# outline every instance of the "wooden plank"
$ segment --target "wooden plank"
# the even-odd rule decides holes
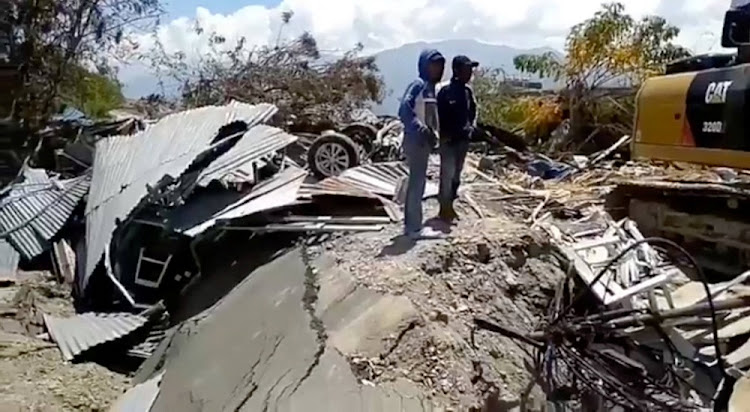
[[[577,252],[596,247],[603,246],[611,245],[622,241],[619,237],[615,236],[607,236],[603,237],[590,240],[584,240],[577,242],[573,245],[573,250]]]
[[[670,282],[675,277],[680,275],[681,271],[675,269],[642,282],[630,288],[626,289],[615,295],[611,296],[608,302],[604,303],[608,305],[619,303],[620,301],[661,286]]]
[[[68,243],[64,240],[61,240],[53,244],[53,254],[55,261],[55,267],[58,271],[58,275],[65,284],[73,284],[75,276],[75,266],[76,264],[75,253]]]
[[[715,299],[719,297],[733,287],[739,285],[743,283],[750,278],[750,270],[740,275],[731,281],[718,285],[714,288],[710,288],[711,292],[712,298]],[[704,294],[703,298],[697,303],[700,303],[706,301],[708,297]]]
[[[673,297],[677,298],[675,303],[679,306],[689,306],[706,302],[707,298],[703,284],[700,282],[690,282],[675,290]],[[711,293],[714,300],[720,300],[725,298],[722,295],[731,289],[739,286],[747,280],[750,276],[750,272],[746,272],[729,282],[714,285],[710,286]],[[734,294],[743,294],[747,294],[743,291],[734,290]]]
[[[388,224],[392,221],[388,217],[372,216],[344,216],[340,217],[332,216],[288,216],[281,219],[282,222],[293,223],[316,223],[339,224],[355,224],[359,225],[364,224]]]
[[[750,340],[749,340],[739,348],[733,352],[725,356],[725,361],[730,365],[736,368],[742,369],[747,368],[750,364]]]
[[[604,303],[609,295],[621,293],[622,289],[619,285],[613,282],[607,288],[601,279],[594,285],[591,284],[597,275],[592,272],[590,267],[577,253],[566,247],[561,247],[562,251],[573,264],[576,271],[581,278],[589,287],[596,296]]]

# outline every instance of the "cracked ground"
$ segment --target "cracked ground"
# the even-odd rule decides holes
[[[265,239],[256,243],[232,239],[224,240],[236,250],[222,250],[201,283],[193,287],[178,315],[188,320],[164,346],[164,350],[139,373],[136,383],[165,370],[153,411],[262,411],[335,411],[508,410],[519,406],[522,393],[531,387],[530,410],[540,410],[543,399],[530,382],[528,349],[511,340],[483,332],[472,333],[473,318],[480,315],[521,331],[532,331],[543,315],[557,284],[564,277],[543,233],[534,224],[539,198],[510,194],[496,181],[491,191],[482,183],[467,184],[468,194],[457,205],[462,218],[443,240],[400,244],[398,224],[380,232],[309,239],[301,244],[292,241],[282,247]],[[553,199],[544,208],[564,217],[577,214]],[[435,216],[436,201],[425,201],[425,216]],[[540,186],[538,182],[519,182],[528,189]],[[590,202],[591,193],[584,193],[580,202]],[[202,301],[200,294],[209,295],[208,301]]]
[[[343,237],[326,242],[316,248],[316,253],[329,259],[328,270],[335,268],[354,277],[355,288],[407,299],[413,309],[413,315],[387,333],[382,334],[382,347],[378,350],[344,347],[343,351],[358,381],[378,385],[403,379],[415,384],[422,393],[439,405],[458,410],[478,409],[492,401],[509,408],[519,406],[521,395],[530,383],[528,348],[504,337],[477,331],[472,345],[472,326],[474,316],[484,316],[520,331],[532,331],[544,312],[557,284],[565,277],[541,233],[530,230],[528,225],[503,215],[478,220],[468,208],[463,208],[464,219],[458,223],[446,240],[420,242],[414,245],[397,246],[400,227],[393,227],[384,232]],[[436,211],[434,203],[428,202],[428,213]]]

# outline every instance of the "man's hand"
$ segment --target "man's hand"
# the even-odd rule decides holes
[[[419,130],[420,134],[429,146],[433,148],[436,146],[438,138],[436,132],[428,126],[424,124],[421,124]]]
[[[439,139],[437,134],[434,130],[430,129],[429,130],[427,137],[428,135],[428,143],[431,149],[433,149],[437,148]]]
[[[428,136],[431,131],[431,129],[425,124],[421,122],[420,122],[418,126],[418,128],[420,135],[424,136]]]
[[[469,126],[464,127],[464,134],[466,137],[466,139],[470,141],[473,140],[476,135],[477,131],[475,127],[469,125]]]

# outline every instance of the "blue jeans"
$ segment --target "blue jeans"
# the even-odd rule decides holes
[[[409,170],[405,203],[405,234],[419,233],[422,229],[423,225],[423,214],[422,205],[426,183],[427,167],[431,150],[429,145],[418,142],[407,142],[406,137],[403,148],[406,156]]]
[[[457,197],[457,193],[460,185],[462,171],[469,146],[469,140],[462,140],[451,142],[441,142],[439,150],[441,159],[440,172],[439,201],[442,209],[452,206],[453,202]]]

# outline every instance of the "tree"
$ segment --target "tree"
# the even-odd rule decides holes
[[[362,47],[358,46],[335,59],[321,55],[315,39],[308,33],[287,41],[277,40],[275,45],[249,47],[243,37],[230,48],[223,37],[213,33],[208,38],[211,51],[203,54],[194,62],[183,53],[167,53],[160,44],[148,56],[157,71],[181,83],[181,96],[183,105],[189,107],[213,104],[222,104],[234,99],[253,104],[263,102],[273,103],[279,108],[280,120],[295,124],[314,124],[321,120],[346,121],[352,112],[382,100],[383,83],[373,57],[359,57]],[[282,16],[281,31],[293,16],[289,11]],[[202,28],[196,27],[197,33],[203,34]]]
[[[593,124],[587,127],[587,123],[595,121],[593,114],[605,111],[597,102],[607,105],[613,111],[632,106],[632,102],[613,102],[622,95],[612,96],[616,86],[636,89],[646,78],[663,73],[667,62],[690,55],[687,50],[674,44],[673,40],[679,35],[679,29],[669,24],[662,17],[650,16],[637,21],[626,13],[622,3],[611,3],[605,5],[591,18],[573,27],[567,38],[564,59],[551,52],[541,55],[519,55],[514,60],[514,64],[520,71],[565,81],[571,116],[571,132],[574,138],[582,139],[591,134],[587,129],[615,128],[618,133],[628,131],[629,125],[619,123],[611,124]],[[610,118],[624,116],[611,113]],[[633,113],[627,113],[631,118]]]
[[[478,103],[478,117],[483,123],[515,132],[523,132],[528,144],[535,144],[539,138],[549,135],[562,121],[562,110],[555,96],[531,95],[510,86],[502,69],[492,68],[478,70],[472,83],[472,87]]]
[[[81,67],[73,67],[63,81],[60,87],[60,99],[62,103],[70,105],[80,110],[92,119],[109,118],[109,112],[120,107],[125,101],[121,91],[121,86],[117,79],[101,74],[91,72]]]
[[[513,121],[508,118],[507,110],[512,101],[511,90],[506,83],[506,74],[502,69],[494,68],[479,68],[475,73],[472,82],[472,88],[477,101],[478,111],[478,118],[483,122],[498,127],[508,128],[512,129],[515,125]]]
[[[42,127],[58,107],[61,87],[66,77],[80,66],[95,68],[102,74],[111,76],[109,61],[117,47],[130,39],[129,35],[135,31],[147,29],[158,22],[161,9],[159,0],[5,0],[7,12],[0,14],[0,27],[10,28],[12,35],[9,47],[8,60],[19,65],[20,76],[23,80],[22,86],[15,90],[16,98],[14,117],[32,129]]]

